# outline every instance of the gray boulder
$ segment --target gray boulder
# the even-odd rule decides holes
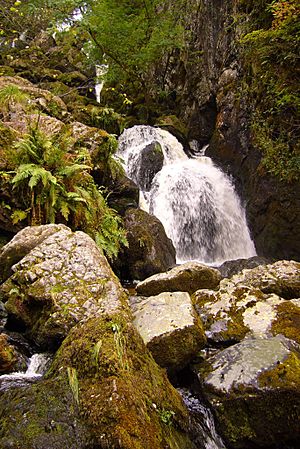
[[[220,352],[207,360],[200,370],[199,375],[203,385],[204,394],[211,405],[217,418],[219,427],[229,444],[233,448],[266,447],[278,447],[278,441],[283,446],[290,444],[295,448],[300,436],[299,418],[300,396],[300,346],[283,336],[279,335],[268,339],[247,339]]]
[[[27,335],[38,344],[45,348],[56,347],[66,336],[71,328],[77,323],[102,314],[120,310],[126,299],[126,295],[117,278],[112,271],[106,259],[91,238],[82,232],[72,232],[68,227],[59,227],[56,232],[46,238],[29,252],[25,257],[12,267],[13,275],[1,286],[0,292],[8,314],[8,323],[11,327],[15,323],[25,329]]]
[[[179,291],[193,293],[197,290],[208,288],[212,289],[217,288],[221,279],[221,276],[218,270],[197,262],[188,262],[175,267],[169,271],[152,276],[137,284],[136,290],[138,294],[146,296],[157,295],[163,292],[170,292]]]
[[[300,295],[300,263],[295,261],[280,260],[272,264],[256,266],[256,268],[243,270],[242,272],[233,276],[227,283],[226,280],[222,281],[222,287],[226,288],[232,285],[246,285],[258,288],[265,293],[273,293],[285,299],[298,298]]]
[[[60,230],[68,229],[64,224],[50,224],[46,225],[27,227],[22,230],[9,242],[0,250],[0,282],[5,281],[13,272],[11,268],[35,247],[44,241],[46,238]]]
[[[184,292],[166,292],[158,295],[143,299],[134,306],[134,324],[157,363],[161,366],[167,368],[171,371],[176,371],[183,368],[194,358],[198,351],[204,347],[206,341],[202,325],[194,310],[188,293]]]

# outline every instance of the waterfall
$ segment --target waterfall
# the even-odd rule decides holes
[[[189,158],[185,153],[182,146],[173,135],[164,130],[147,126],[135,126],[124,131],[119,140],[119,156],[123,159],[128,176],[135,181],[142,191],[143,203],[149,212],[158,217],[163,224],[168,237],[172,240],[176,249],[177,259],[179,263],[189,260],[197,260],[210,264],[220,264],[226,260],[251,257],[255,255],[255,248],[250,236],[246,221],[245,212],[237,195],[230,178],[214,165],[211,159],[205,156],[200,156]]]
[[[48,368],[50,359],[50,355],[46,353],[36,353],[29,359],[29,363],[26,372],[16,372],[9,374],[0,375],[0,391],[3,391],[9,388],[14,387],[19,387],[35,381],[42,377]]]

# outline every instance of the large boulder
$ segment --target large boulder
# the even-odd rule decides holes
[[[16,447],[23,449],[34,447],[42,449],[58,449],[65,447],[80,449],[92,449],[108,447],[113,449],[178,449],[196,449],[188,435],[188,413],[178,392],[171,386],[165,373],[155,362],[132,323],[132,317],[125,293],[100,250],[86,234],[62,228],[31,249],[12,269],[13,275],[0,287],[8,314],[8,326],[15,324],[22,325],[26,335],[45,348],[55,349],[63,341],[45,378],[42,382],[17,389],[4,391],[0,400],[0,446],[5,449]]]
[[[241,341],[246,336],[255,336],[266,337],[280,334],[299,342],[300,314],[300,283],[300,264],[293,261],[280,261],[273,264],[247,269],[229,279],[224,279],[220,282],[219,291],[205,289],[197,291],[193,296],[193,302],[203,322],[207,338],[216,344]]]
[[[45,225],[39,226],[27,227],[22,230],[9,242],[0,250],[0,282],[6,281],[13,272],[11,267],[19,261],[35,247],[44,241],[46,238],[60,230],[67,229],[67,227],[61,224],[50,224],[46,226]]]
[[[221,279],[221,276],[219,271],[215,269],[198,262],[187,262],[170,270],[170,271],[151,276],[151,277],[137,284],[137,293],[146,296],[157,295],[163,292],[172,292],[179,291],[193,293],[199,289],[211,288],[212,289],[217,288]]]
[[[167,447],[171,449],[195,449],[186,433],[188,426],[188,415],[179,394],[170,384],[165,373],[154,361],[133,325],[122,314],[117,313],[90,320],[73,328],[57,353],[51,369],[52,376],[59,379],[69,377],[70,387],[74,396],[74,401],[78,403],[80,412],[99,445],[98,447],[105,447],[123,449],[162,449]]]
[[[300,437],[299,417],[300,403],[300,346],[283,336],[279,335],[268,339],[247,339],[222,351],[208,359],[206,363],[200,368],[199,375],[203,385],[204,394],[212,407],[217,418],[219,427],[229,446],[233,448],[268,447],[276,448],[281,447],[296,447]]]
[[[147,298],[143,298],[134,306],[134,324],[157,363],[161,366],[166,368],[170,371],[175,371],[184,368],[195,356],[200,349],[202,349],[206,341],[202,325],[193,308],[189,294],[185,292],[168,292]]]
[[[175,265],[176,261],[175,256],[175,250],[171,240],[167,236],[161,222],[154,216],[140,209],[130,208],[126,210],[124,220],[124,227],[127,231],[128,248],[125,248],[120,252],[116,268],[122,279],[137,280],[144,279],[152,275],[166,270]]]
[[[118,280],[112,271],[107,261],[93,240],[81,231],[73,233],[68,227],[63,227],[45,239],[31,250],[25,257],[12,267],[13,274],[1,287],[0,292],[8,314],[7,327],[22,327],[30,339],[45,348],[52,348],[57,346],[67,335],[69,331],[75,324],[96,316],[122,308],[126,299],[125,293]],[[45,233],[49,226],[52,231],[52,225],[46,225],[42,228]],[[39,241],[34,234],[34,242]]]
[[[226,280],[222,281],[222,287],[233,285],[246,285],[258,288],[265,293],[274,293],[286,299],[296,298],[300,296],[300,262],[280,260],[272,264],[265,265],[261,265],[253,269],[244,270],[240,273],[234,276],[226,283]]]
[[[253,336],[266,337],[276,335],[280,333],[299,342],[300,316],[300,299],[289,300],[285,300],[274,294],[264,294],[261,290],[246,286],[237,286],[227,290],[221,285],[219,292],[208,290],[198,290],[193,297],[193,301],[205,328],[206,337],[213,343],[218,344],[222,343],[226,344],[241,341],[243,338]]]

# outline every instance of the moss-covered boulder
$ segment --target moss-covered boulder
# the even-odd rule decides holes
[[[17,448],[22,449],[36,448],[43,449],[60,449],[64,448],[81,449],[95,449],[101,447],[95,444],[90,431],[80,416],[78,406],[74,399],[66,373],[58,380],[44,380],[36,384],[23,387],[19,389],[10,389],[6,391],[1,391],[0,408],[0,448],[5,449]]]
[[[92,319],[73,328],[59,350],[51,368],[51,377],[60,376],[68,371],[70,385],[81,414],[100,447],[124,449],[178,449],[194,449],[193,445],[187,436],[188,422],[187,412],[178,393],[170,384],[164,372],[157,366],[131,322],[124,318],[124,314],[116,313]]]
[[[233,448],[268,447],[296,447],[300,437],[299,417],[300,401],[300,346],[283,336],[279,335],[268,339],[247,339],[220,352],[211,358],[200,368],[199,375],[203,385],[203,390],[216,415],[219,427],[229,446]]]
[[[212,288],[217,288],[221,279],[221,276],[218,270],[197,262],[188,262],[178,266],[177,266],[166,272],[151,276],[151,277],[139,283],[136,288],[138,294],[146,296],[157,295],[163,292],[173,292],[177,291],[193,293],[199,289]]]
[[[176,292],[170,293],[166,292],[159,295],[141,299],[134,307],[134,324],[157,363],[161,366],[166,368],[170,371],[176,371],[182,369],[195,357],[199,350],[203,348],[206,341],[202,325],[193,308],[189,294],[185,292]]]
[[[128,248],[121,251],[116,268],[119,273],[121,278],[131,280],[136,279],[140,280],[152,275],[166,270],[175,265],[175,250],[171,240],[167,237],[162,224],[155,216],[151,215],[144,211],[139,209],[130,208],[126,210],[124,218],[124,227],[127,231]]]
[[[91,238],[82,232],[72,232],[67,226],[57,231],[37,245],[20,261],[12,267],[13,274],[1,287],[1,295],[8,313],[8,323],[9,327],[22,326],[29,338],[45,348],[56,347],[67,335],[69,331],[76,323],[88,320],[91,316],[98,316],[105,312],[121,310],[126,300],[126,295],[118,280],[112,271],[106,259]]]

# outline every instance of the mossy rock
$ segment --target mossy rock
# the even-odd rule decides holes
[[[176,137],[181,143],[186,144],[188,135],[188,130],[184,122],[176,116],[174,115],[167,115],[159,117],[156,121],[156,125],[168,131]]]
[[[296,443],[300,436],[299,420],[300,392],[300,346],[283,336],[277,336],[269,339],[247,339],[224,350],[208,359],[202,372],[200,367],[199,375],[203,383],[203,390],[216,415],[219,428],[231,448],[265,447],[278,447],[277,443],[293,447],[297,447]]]
[[[218,270],[198,262],[187,262],[178,266],[177,266],[166,272],[151,276],[138,284],[136,288],[138,294],[146,296],[156,295],[165,292],[174,292],[178,291],[185,292],[192,294],[198,289],[213,288],[211,289],[218,287],[221,277],[221,276]]]
[[[0,406],[0,445],[2,449],[16,448],[21,449],[35,448],[44,449],[59,449],[63,448],[82,449],[94,449],[99,446],[94,445],[92,436],[90,431],[79,414],[78,407],[75,401],[65,372],[61,377],[54,380],[44,380],[36,384],[18,389],[10,389],[1,393]]]
[[[124,227],[127,231],[127,239],[129,244],[128,248],[124,248],[120,253],[116,265],[116,269],[122,279],[144,279],[156,273],[162,272],[175,265],[175,250],[171,240],[167,237],[162,224],[156,217],[140,209],[128,208],[125,213],[124,222]]]
[[[112,314],[90,320],[73,328],[59,350],[52,365],[51,376],[54,376],[63,370],[68,370],[73,373],[73,390],[78,400],[80,412],[98,442],[106,445],[111,448],[133,449],[194,448],[185,431],[188,417],[187,412],[177,391],[172,387],[163,371],[155,363],[132,324],[123,314]],[[171,416],[168,422],[164,420],[167,410]]]

